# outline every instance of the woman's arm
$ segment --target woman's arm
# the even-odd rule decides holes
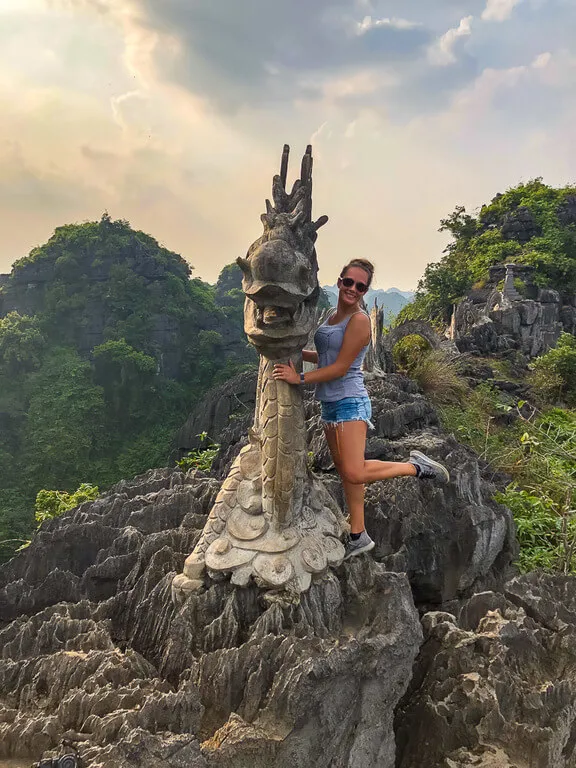
[[[308,350],[302,350],[302,359],[306,362],[317,364],[318,362],[318,355],[316,351]]]
[[[343,342],[338,357],[333,364],[305,373],[305,384],[315,384],[333,380],[344,376],[361,350],[370,341],[370,319],[363,313],[358,313],[351,318],[345,332]],[[274,368],[274,378],[286,381],[293,384],[300,384],[300,377],[291,362],[290,365],[276,364]]]

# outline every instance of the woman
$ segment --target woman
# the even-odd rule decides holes
[[[351,532],[346,548],[345,559],[371,550],[375,545],[365,530],[364,515],[365,484],[401,476],[415,476],[421,479],[430,478],[446,482],[450,479],[445,467],[417,451],[411,451],[409,462],[390,462],[364,459],[367,428],[371,427],[371,404],[365,387],[361,368],[370,340],[370,318],[361,308],[362,298],[372,282],[374,267],[368,260],[354,259],[345,266],[338,280],[339,295],[337,307],[316,332],[314,339],[317,352],[303,349],[302,360],[319,365],[316,370],[299,374],[293,365],[275,364],[273,377],[294,384],[316,384],[316,398],[321,402],[325,433],[334,464],[342,480],[350,518]]]

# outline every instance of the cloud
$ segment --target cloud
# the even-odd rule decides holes
[[[540,54],[536,57],[532,63],[532,67],[536,69],[543,69],[547,67],[551,61],[553,55],[549,52],[545,52]]]
[[[154,79],[179,86],[220,110],[228,113],[275,104],[305,96],[311,78],[325,79],[330,76],[345,76],[368,67],[385,67],[391,63],[419,59],[431,39],[431,33],[418,23],[398,16],[384,17],[368,16],[355,0],[316,0],[305,7],[301,4],[274,3],[267,0],[220,0],[219,4],[210,0],[171,0],[161,3],[150,0],[98,0],[98,9],[105,3],[124,28],[127,45],[126,59],[130,69],[150,85]],[[84,7],[95,0],[68,0]]]
[[[560,89],[566,97],[565,82],[555,91],[551,84],[557,83],[556,76],[559,69],[565,70],[567,60],[554,68],[554,58],[546,51],[527,63],[505,68],[485,67],[473,81],[460,89],[453,97],[448,107],[436,115],[421,117],[414,122],[421,125],[426,121],[445,133],[446,137],[473,142],[473,137],[487,133],[482,143],[489,139],[499,148],[514,135],[508,126],[515,124],[518,135],[534,131],[541,132],[544,126],[549,125],[561,116],[571,103],[560,96]],[[490,126],[499,125],[500,136],[496,133],[489,137]],[[576,110],[576,102],[572,99],[572,107]],[[539,104],[539,109],[535,109],[535,104]]]
[[[523,0],[487,0],[487,4],[481,16],[482,20],[487,21],[494,21],[501,22],[510,18],[514,9]]]
[[[470,36],[473,16],[463,17],[458,26],[450,29],[439,38],[434,45],[430,47],[428,54],[431,63],[438,66],[444,66],[452,64],[456,62],[457,58],[454,50],[459,39]]]
[[[322,281],[331,282],[351,252],[361,252],[377,261],[379,284],[413,288],[428,262],[440,257],[445,241],[437,232],[438,221],[460,203],[471,209],[522,179],[542,174],[548,183],[563,184],[576,177],[572,136],[576,115],[576,65],[573,52],[576,6],[568,0],[528,1],[514,17],[514,37],[506,24],[480,22],[487,0],[324,0],[283,3],[255,0],[54,0],[50,14],[4,19],[0,33],[0,151],[0,213],[4,226],[1,271],[63,223],[98,218],[105,208],[151,234],[189,260],[202,278],[214,281],[223,265],[234,261],[261,232],[259,219],[285,140],[292,146],[291,180],[297,175],[301,153],[311,138],[314,146],[315,215],[328,214],[331,220],[318,239]],[[17,151],[4,142],[17,140]]]
[[[368,15],[362,21],[357,24],[357,33],[361,35],[374,28],[389,26],[398,29],[413,29],[421,26],[419,23],[400,18],[388,18],[372,19],[372,17]]]

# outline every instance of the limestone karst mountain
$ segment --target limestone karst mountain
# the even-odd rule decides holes
[[[105,495],[43,525],[28,549],[0,568],[0,757],[36,759],[57,749],[63,738],[77,749],[86,768],[249,766],[359,767],[518,766],[521,750],[531,751],[532,766],[568,768],[573,758],[574,696],[574,588],[570,577],[523,577],[507,581],[516,546],[509,511],[491,501],[494,480],[474,455],[439,428],[435,411],[407,378],[393,375],[369,382],[377,431],[368,443],[369,456],[401,459],[416,444],[447,462],[454,480],[447,488],[403,478],[368,489],[368,525],[377,542],[376,555],[359,558],[330,573],[292,605],[266,601],[257,587],[235,588],[227,581],[213,583],[177,610],[170,599],[170,584],[200,534],[226,469],[246,438],[240,415],[216,436],[223,445],[213,475],[164,468],[118,484]],[[314,452],[317,476],[340,502],[337,480],[321,445],[316,403],[306,402],[309,449]],[[208,401],[226,402],[242,380],[230,382]]]
[[[48,241],[14,264],[10,275],[0,275],[0,562],[4,561],[27,539],[34,526],[34,499],[41,488],[73,491],[84,481],[104,489],[121,479],[166,463],[171,439],[191,407],[219,376],[224,381],[244,366],[256,364],[257,356],[248,346],[242,326],[243,294],[231,286],[226,268],[214,287],[193,276],[189,263],[125,221],[103,216],[100,220],[59,226]]]

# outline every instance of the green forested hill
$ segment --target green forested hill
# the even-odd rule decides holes
[[[0,288],[0,541],[26,536],[32,526],[34,498],[39,489],[49,488],[72,491],[85,481],[102,487],[166,462],[170,441],[192,406],[210,386],[257,360],[242,331],[242,294],[225,280],[238,268],[228,267],[216,288],[190,276],[190,267],[180,256],[160,246],[150,235],[132,229],[126,221],[113,221],[105,214],[100,221],[59,227],[49,241],[18,262]],[[13,550],[12,545],[4,545],[0,554]]]
[[[468,214],[463,206],[457,207],[453,213],[441,222],[440,231],[448,231],[453,237],[439,262],[429,264],[418,286],[415,301],[401,311],[399,320],[414,318],[431,319],[440,323],[448,322],[453,304],[467,293],[473,285],[486,279],[490,266],[510,262],[531,265],[535,268],[535,283],[542,287],[552,287],[566,295],[576,293],[576,186],[554,188],[547,185],[539,178],[497,195],[475,215]]]

